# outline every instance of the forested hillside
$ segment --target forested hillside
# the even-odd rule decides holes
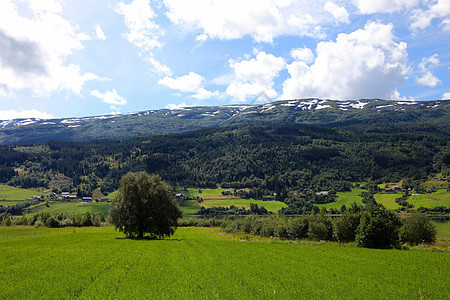
[[[414,181],[423,180],[437,173],[448,176],[450,169],[449,127],[444,124],[424,124],[406,123],[401,126],[372,127],[368,125],[361,130],[328,128],[305,125],[243,125],[220,128],[212,128],[177,134],[118,140],[102,140],[83,143],[75,142],[53,141],[38,145],[17,145],[0,146],[0,182],[15,186],[26,187],[47,187],[55,190],[76,191],[79,196],[90,195],[99,187],[104,195],[117,189],[122,175],[130,171],[144,170],[161,175],[163,179],[176,186],[214,187],[218,184],[225,188],[249,188],[252,198],[275,193],[279,199],[285,199],[291,193],[307,190],[316,191],[346,191],[356,182],[395,182],[407,177]]]
[[[126,114],[46,120],[38,119],[28,119],[0,121],[0,144],[35,143],[44,143],[51,140],[82,141],[136,137],[142,137],[191,131],[206,128],[213,128],[230,126],[238,124],[307,124],[324,127],[352,129],[351,131],[393,133],[403,131],[403,127],[416,124],[414,131],[435,131],[437,127],[444,124],[450,127],[450,101],[391,101],[375,99],[370,100],[366,99],[354,101],[338,101],[314,99],[280,101],[256,105],[234,105],[214,107],[186,107],[169,110],[170,109],[153,110]]]

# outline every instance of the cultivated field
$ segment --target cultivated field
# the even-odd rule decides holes
[[[109,203],[99,203],[93,202],[89,203],[73,202],[51,201],[48,206],[38,211],[41,212],[49,212],[54,214],[57,213],[84,213],[88,212],[91,213],[104,214],[105,216],[109,214]]]
[[[420,295],[425,299],[447,299],[449,292],[450,254],[417,251],[375,250],[329,244],[318,246],[277,241],[242,241],[218,234],[218,230],[199,228],[179,228],[170,240],[140,240],[124,239],[122,234],[111,228],[67,228],[59,229],[16,227],[8,228],[2,227],[0,231],[0,267],[0,299],[70,299],[75,298],[88,299],[256,299],[274,299],[274,290],[279,299],[331,299],[420,299]]]
[[[203,205],[205,208],[216,207],[229,207],[233,205],[237,207],[243,207],[246,209],[250,209],[250,203],[256,203],[259,207],[263,206],[269,211],[275,213],[282,208],[288,206],[284,203],[279,201],[266,201],[251,199],[242,199],[236,196],[227,195],[227,196],[222,195],[222,191],[225,189],[206,189],[202,191],[201,197],[204,201],[200,203],[196,200],[187,200],[180,202],[180,208],[183,212],[184,215],[197,213]],[[196,193],[190,191],[192,195]]]
[[[401,206],[396,203],[395,200],[396,199],[402,197],[402,193],[396,193],[392,194],[375,194],[374,197],[377,203],[381,204],[387,208],[387,209],[391,209],[391,210],[400,208]]]
[[[331,203],[323,204],[319,204],[316,206],[323,207],[324,207],[329,210],[330,208],[339,209],[340,209],[342,205],[346,205],[347,209],[348,208],[353,204],[351,203],[355,203],[359,205],[363,205],[362,201],[362,197],[358,196],[363,192],[367,190],[361,189],[352,189],[351,191],[347,192],[337,192],[336,194],[338,197],[336,201]]]
[[[28,199],[29,198],[33,197],[33,195],[41,195],[41,193],[36,191],[25,189],[18,188],[6,185],[0,185],[0,200],[4,199],[10,201],[24,201]]]
[[[408,200],[409,203],[415,205],[416,209],[417,208],[421,206],[426,207],[434,207],[441,206],[450,207],[450,191],[449,193],[446,189],[442,189],[430,194],[412,195]]]

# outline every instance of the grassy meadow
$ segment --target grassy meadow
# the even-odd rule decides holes
[[[447,299],[449,291],[450,254],[417,251],[375,250],[329,244],[318,246],[312,244],[267,240],[251,242],[225,235],[216,229],[194,228],[179,228],[172,238],[164,240],[141,240],[125,239],[123,234],[111,228],[63,228],[59,229],[18,227],[0,227],[0,267],[0,299],[66,299],[70,298],[93,299],[258,299],[274,299],[274,290],[279,299],[331,299],[420,299],[420,294],[425,299]]]
[[[381,204],[387,208],[388,209],[392,210],[401,208],[401,206],[396,203],[395,200],[396,199],[402,197],[402,193],[395,193],[393,194],[375,194],[374,197],[377,203]]]
[[[421,206],[430,208],[432,207],[443,206],[450,207],[450,192],[445,189],[440,189],[442,190],[439,190],[434,193],[429,194],[411,195],[409,199],[408,200],[409,203],[415,205],[416,208]]]
[[[180,201],[180,208],[183,212],[184,215],[197,213],[203,205],[205,208],[216,207],[229,207],[233,205],[237,207],[243,207],[246,209],[250,209],[250,203],[254,203],[261,207],[262,205],[269,211],[275,213],[282,208],[288,206],[284,203],[279,201],[266,201],[251,199],[242,199],[237,196],[228,195],[226,196],[222,195],[222,191],[226,189],[206,189],[202,191],[201,197],[204,201],[200,203],[196,200],[188,200]],[[193,195],[196,190],[194,191],[188,191]]]
[[[0,184],[0,200],[15,201],[24,201],[30,198],[34,195],[41,195],[41,193],[33,190],[19,188]]]
[[[91,213],[104,214],[105,216],[109,214],[109,203],[101,203],[93,202],[89,203],[73,202],[51,201],[49,203],[49,207],[45,207],[38,212],[49,212],[53,214],[58,213],[84,213],[88,212]]]
[[[336,192],[337,198],[338,199],[334,202],[325,204],[318,204],[317,206],[321,207],[325,207],[328,210],[332,208],[335,209],[340,209],[342,205],[346,205],[347,208],[351,206],[353,202],[359,205],[363,205],[362,201],[362,197],[358,196],[363,192],[367,190],[357,188],[347,192]]]

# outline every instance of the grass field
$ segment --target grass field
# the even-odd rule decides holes
[[[274,290],[279,299],[420,299],[420,294],[426,299],[447,299],[449,291],[450,255],[446,253],[388,250],[374,250],[336,245],[316,246],[275,241],[269,242],[244,242],[218,234],[214,229],[192,228],[179,228],[170,240],[136,240],[124,239],[122,234],[110,228],[67,228],[59,229],[16,227],[0,229],[0,280],[1,284],[0,299],[113,299],[274,299]]]
[[[0,200],[0,205],[4,206],[5,207],[15,205],[21,203],[26,202],[28,201],[22,200],[24,201],[18,200],[13,201],[5,200],[7,201],[3,200]]]
[[[106,216],[109,214],[109,203],[98,203],[94,202],[90,203],[70,202],[63,202],[55,201],[53,202],[49,202],[49,207],[45,207],[44,209],[39,210],[39,212],[62,213],[87,213],[85,212],[103,214]]]
[[[184,215],[194,214],[198,212],[203,205],[205,208],[216,207],[228,207],[232,205],[239,207],[243,207],[246,209],[250,209],[250,203],[254,203],[261,207],[262,205],[269,211],[276,213],[280,209],[288,206],[284,203],[279,201],[266,201],[250,199],[242,199],[236,196],[225,196],[221,193],[226,189],[206,189],[202,191],[201,197],[204,201],[200,203],[195,200],[186,200],[180,202],[180,208],[183,212]],[[196,188],[195,191],[199,191]]]
[[[394,199],[399,198],[403,195],[400,193],[396,193],[398,194],[375,194],[374,197],[377,203],[381,204],[387,208],[388,209],[397,209],[401,207],[401,206],[396,203]]]
[[[445,189],[441,189],[434,193],[429,194],[413,195],[409,197],[408,201],[409,203],[415,205],[416,209],[417,208],[421,206],[431,208],[431,207],[442,206],[450,207],[450,192],[449,192]]]
[[[11,201],[21,201],[26,200],[29,198],[33,197],[33,195],[40,195],[41,193],[36,191],[14,187],[6,185],[0,185],[0,199],[4,200],[3,199]]]
[[[351,191],[347,192],[337,192],[336,194],[338,197],[336,201],[331,203],[316,205],[320,207],[324,207],[327,209],[333,208],[336,209],[340,209],[342,205],[346,205],[347,208],[351,206],[353,202],[359,205],[363,205],[362,201],[362,197],[359,196],[362,192],[367,190],[361,189],[352,189]]]

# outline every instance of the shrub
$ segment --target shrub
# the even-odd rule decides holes
[[[314,240],[331,240],[332,238],[333,232],[333,228],[331,219],[328,218],[323,215],[324,214],[320,214],[316,216],[311,216],[311,218],[309,222],[308,237]]]
[[[286,219],[281,219],[277,220],[279,221],[276,225],[274,229],[274,235],[282,239],[288,239],[289,237],[288,223]]]
[[[436,240],[436,226],[424,215],[416,213],[411,217],[406,220],[404,225],[400,228],[400,232],[399,237],[401,242],[408,243],[414,245],[425,243],[434,243]]]
[[[357,246],[371,248],[389,248],[398,243],[398,232],[401,225],[400,219],[393,213],[387,210],[384,206],[378,204],[369,206],[368,210],[363,213],[357,231],[356,238]]]
[[[51,228],[55,228],[60,227],[60,222],[52,216],[52,217],[46,219],[45,224],[47,227]]]
[[[341,218],[336,219],[334,229],[334,234],[336,239],[340,242],[351,242],[355,241],[356,233],[358,227],[360,223],[361,215],[360,213],[350,213],[346,210]]]
[[[307,238],[308,234],[309,224],[308,218],[306,217],[303,217],[299,218],[292,218],[289,222],[288,230],[289,238],[292,239],[302,239]]]

